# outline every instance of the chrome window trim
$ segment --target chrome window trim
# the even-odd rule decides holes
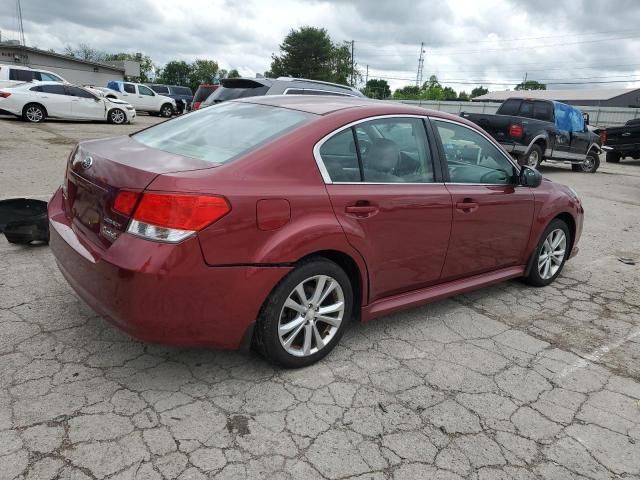
[[[325,184],[369,184],[410,185],[428,185],[437,184],[437,182],[414,183],[400,182],[378,183],[380,182],[333,182],[322,160],[320,153],[320,149],[327,140],[347,129],[359,124],[375,120],[395,118],[417,118],[423,120],[427,120],[430,118],[426,115],[406,114],[387,114],[374,116],[354,121],[334,130],[320,139],[314,146],[313,151],[314,158],[323,178]],[[425,127],[425,134],[429,142],[428,133]]]
[[[515,167],[518,174],[520,173],[520,167],[509,154],[505,152],[503,147],[496,141],[491,137],[476,129],[462,123],[451,120],[438,117],[428,117],[434,121],[439,121],[443,122],[450,123],[461,126],[478,134],[483,137],[498,150],[501,155],[506,159]]]
[[[287,95],[290,90],[299,90],[308,91],[306,90],[317,92],[327,93],[332,96],[355,97],[357,96],[352,93],[349,93],[323,89],[316,88],[294,87],[288,87],[283,91],[283,95]],[[300,95],[304,96],[306,94],[302,93],[303,94],[289,94],[292,95]]]

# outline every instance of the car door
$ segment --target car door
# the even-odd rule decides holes
[[[50,85],[39,85],[41,92],[35,92],[39,103],[40,101],[47,111],[48,116],[62,118],[71,118],[71,97],[67,96],[64,85],[60,84]]]
[[[555,128],[556,126],[555,140],[552,155],[553,158],[562,159],[569,159],[572,157],[571,152],[571,125],[570,108],[569,106],[558,102],[554,102]]]
[[[140,99],[136,89],[136,85],[132,83],[124,82],[122,87],[123,89],[122,94],[121,92],[122,99],[134,106],[134,108],[144,110],[141,99]]]
[[[78,119],[83,119],[102,120],[106,118],[106,114],[104,102],[85,90],[75,86],[66,85],[65,88],[66,93],[71,99],[71,117]]]
[[[363,257],[367,265],[369,281],[369,301],[431,285],[439,280],[446,254],[451,225],[452,206],[451,197],[434,167],[432,150],[427,139],[425,124],[423,118],[400,116],[363,121],[343,129],[325,138],[315,149],[316,158],[324,176],[334,211],[350,243]]]
[[[574,160],[581,160],[585,158],[588,149],[590,145],[590,134],[584,123],[584,119],[582,112],[572,107],[569,107],[569,115],[571,126],[571,136],[570,153]]]
[[[136,85],[138,92],[138,100],[142,105],[141,109],[148,111],[159,111],[161,105],[157,105],[157,98],[155,93],[149,88],[143,85]]]
[[[517,185],[516,181],[518,170],[509,157],[487,137],[476,130],[460,123],[442,119],[431,119],[442,149],[446,187],[451,194],[453,204],[452,227],[448,251],[442,274],[443,281],[464,277],[522,264],[531,231],[534,208],[534,198],[530,188]]]

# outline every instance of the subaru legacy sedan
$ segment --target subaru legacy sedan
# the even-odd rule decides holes
[[[51,247],[63,274],[80,296],[99,313],[133,336],[148,342],[233,349],[252,346],[273,363],[286,367],[302,367],[318,361],[335,347],[351,321],[364,321],[520,276],[533,286],[544,286],[556,280],[568,258],[576,254],[583,223],[583,207],[573,189],[542,178],[538,171],[517,165],[491,137],[472,123],[456,116],[406,105],[351,98],[312,96],[268,96],[225,102],[123,137],[82,142],[70,153],[64,183],[49,202]]]

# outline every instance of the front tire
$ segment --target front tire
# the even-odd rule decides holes
[[[617,152],[613,151],[608,151],[606,154],[606,162],[611,163],[619,163],[621,159],[621,154]]]
[[[353,298],[353,289],[347,274],[336,263],[321,257],[317,257],[300,264],[279,283],[265,302],[259,315],[254,334],[254,346],[270,362],[286,368],[298,368],[310,365],[318,361],[328,354],[340,340],[351,317]]]
[[[115,124],[118,125],[124,124],[127,120],[127,118],[125,112],[120,109],[115,108],[111,110],[110,110],[108,115],[108,119],[109,123]]]
[[[571,244],[571,235],[568,226],[563,220],[555,219],[547,226],[535,251],[530,266],[528,275],[524,279],[525,282],[534,286],[546,286],[553,282],[561,272],[569,255],[569,248]]]
[[[171,117],[174,113],[174,109],[173,109],[172,105],[168,104],[163,104],[160,110],[160,115],[163,117],[167,118]]]
[[[39,123],[45,120],[47,115],[45,110],[43,106],[35,103],[31,103],[26,105],[23,109],[22,116],[23,120],[32,123]]]
[[[572,170],[587,173],[595,173],[599,167],[600,163],[599,156],[594,151],[590,151],[583,162],[579,164],[572,164]]]
[[[535,144],[531,148],[528,153],[522,156],[520,160],[520,164],[528,166],[532,168],[539,169],[541,163],[543,159],[543,153],[542,149],[539,145]]]

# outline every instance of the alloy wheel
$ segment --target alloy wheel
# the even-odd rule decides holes
[[[565,257],[567,241],[565,233],[562,229],[555,229],[549,233],[541,248],[538,259],[538,271],[541,278],[547,280],[553,277],[561,267]]]
[[[593,168],[595,163],[594,159],[589,155],[587,155],[587,156],[581,165],[582,166],[582,170],[586,172],[590,172]]]
[[[43,118],[43,113],[41,109],[37,107],[33,106],[27,109],[26,114],[27,119],[32,122],[40,122]]]
[[[527,162],[528,166],[535,168],[537,167],[539,160],[538,152],[536,150],[532,150],[528,157]]]
[[[316,353],[321,350],[333,339],[343,320],[345,305],[344,293],[338,281],[328,275],[316,275],[305,280],[298,284],[288,296],[281,311],[278,323],[278,335],[281,345],[288,354],[298,357],[307,357]]]
[[[114,124],[120,124],[124,122],[125,118],[125,116],[123,112],[118,110],[112,111],[111,118]]]

